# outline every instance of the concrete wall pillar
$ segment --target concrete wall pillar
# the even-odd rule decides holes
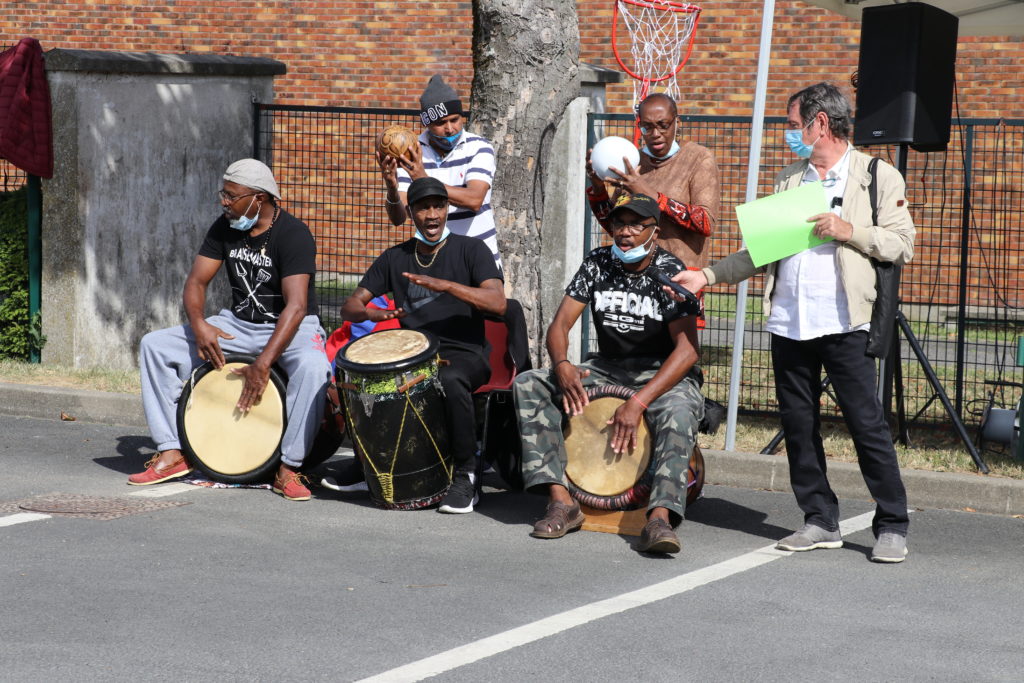
[[[52,101],[55,165],[54,178],[43,181],[43,226],[42,321],[47,341],[42,354],[42,362],[87,367],[134,368],[139,340],[147,331],[184,322],[181,289],[205,232],[221,210],[216,195],[224,169],[234,160],[252,156],[252,102],[273,100],[273,76],[285,73],[285,64],[269,59],[193,54],[173,55],[57,49],[44,55]],[[227,298],[221,282],[208,295],[210,311]]]

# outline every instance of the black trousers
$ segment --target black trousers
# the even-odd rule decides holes
[[[874,361],[866,355],[867,332],[860,331],[798,341],[772,334],[772,352],[777,398],[780,409],[790,470],[791,485],[806,522],[833,531],[838,530],[839,514],[838,501],[827,480],[827,465],[820,432],[820,408],[822,369],[828,374],[845,421],[854,443],[861,472],[876,505],[873,527],[876,536],[884,530],[906,535],[909,520],[906,497],[889,428],[876,393],[876,371]]]
[[[466,350],[449,347],[441,347],[439,354],[443,360],[449,361],[449,365],[443,365],[440,369],[440,380],[445,396],[445,407],[450,446],[453,459],[454,469],[462,471],[475,471],[477,446],[476,433],[476,416],[472,393],[490,379],[490,365],[481,355]]]

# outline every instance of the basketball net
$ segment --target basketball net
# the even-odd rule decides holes
[[[676,78],[691,54],[699,16],[701,9],[697,5],[666,0],[615,0],[612,39],[613,53],[620,67],[634,79],[634,110],[638,113],[639,104],[652,92],[652,85],[657,84],[663,92],[678,102],[680,94]],[[630,37],[631,66],[626,64],[620,52],[617,39],[618,22],[620,17]],[[634,132],[634,143],[639,145],[640,133],[638,126]]]

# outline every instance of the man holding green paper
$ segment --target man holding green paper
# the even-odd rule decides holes
[[[807,217],[814,237],[828,241],[756,268],[748,250],[741,250],[700,271],[683,271],[672,279],[693,292],[717,283],[736,283],[765,271],[764,309],[771,338],[774,375],[794,494],[805,517],[804,527],[778,542],[778,549],[797,551],[841,547],[838,501],[827,480],[825,455],[820,434],[821,371],[827,372],[857,451],[860,469],[876,505],[873,528],[877,540],[869,558],[874,562],[901,563],[907,554],[908,503],[889,429],[876,390],[874,360],[865,353],[875,293],[875,273],[869,257],[901,265],[913,257],[915,229],[907,205],[904,180],[895,168],[879,160],[877,167],[877,222],[871,219],[869,156],[854,150],[849,141],[852,115],[848,100],[836,86],[820,82],[789,97],[786,142],[801,160],[785,168],[774,180],[775,193],[820,181],[831,210]]]

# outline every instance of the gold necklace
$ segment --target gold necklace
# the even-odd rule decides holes
[[[431,267],[440,251],[448,243],[446,238],[433,252],[429,262],[423,263],[420,259],[418,249],[414,248],[414,256],[419,266],[425,269]]]

